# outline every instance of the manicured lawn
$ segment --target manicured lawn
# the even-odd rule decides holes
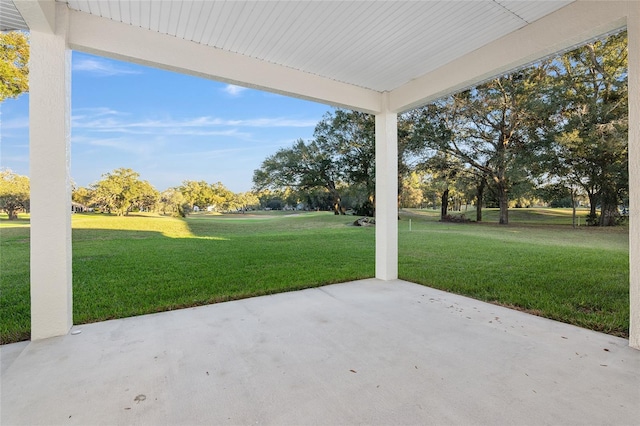
[[[16,221],[8,222],[5,214],[0,222],[0,344],[10,343],[16,341],[28,339],[29,335],[30,304],[29,297],[29,226],[28,219],[21,218]]]
[[[114,217],[105,215],[79,214],[73,216],[73,277],[74,323],[79,324],[180,308],[370,277],[374,274],[374,229],[349,226],[353,218],[337,217],[325,212],[296,215],[243,215],[223,216],[195,215],[186,220],[176,218],[153,216]],[[29,338],[29,316],[28,227],[11,227],[7,221],[2,221],[0,244],[2,275],[0,279],[0,333],[3,343]]]
[[[426,211],[404,211],[399,226],[399,272],[400,278],[432,287],[511,307],[549,318],[620,336],[628,336],[629,310],[629,288],[628,227],[607,228],[589,227],[571,228],[571,210],[539,209],[519,209],[510,211],[511,224],[505,227],[493,223],[477,223],[461,224],[437,222],[437,213]],[[498,212],[488,211],[485,217],[495,221]],[[411,232],[408,224],[411,218]]]
[[[249,215],[194,215],[184,219],[146,215],[117,217],[95,214],[73,215],[73,267],[74,323],[79,324],[303,288],[374,276],[374,229],[349,226],[355,218],[321,213],[286,214],[282,212],[262,212]],[[490,223],[449,224],[437,222],[437,212],[425,210],[403,212],[399,221],[400,277],[407,280],[509,306],[570,323],[623,336],[628,335],[628,229],[571,228],[571,211],[519,209],[510,212],[511,225],[503,227]],[[2,343],[27,339],[29,335],[29,221],[9,222],[2,218],[0,226],[0,338]],[[494,222],[496,211],[485,210],[485,219]],[[476,217],[472,211],[466,217]]]

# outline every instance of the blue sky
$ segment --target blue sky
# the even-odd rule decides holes
[[[130,168],[140,173],[141,179],[148,180],[160,191],[179,184],[184,180],[204,180],[210,183],[221,182],[235,193],[251,190],[253,172],[267,156],[301,138],[308,141],[312,136],[315,125],[325,113],[332,110],[330,106],[231,85],[81,53],[73,51],[72,97],[71,177],[78,186],[86,186],[99,180],[102,174],[120,167]],[[0,166],[28,176],[28,94],[14,100],[10,99],[0,104],[1,135]]]

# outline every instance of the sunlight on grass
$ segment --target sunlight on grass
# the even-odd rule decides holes
[[[189,238],[211,240],[228,240],[228,238],[218,237],[212,235],[204,236],[200,236],[193,234],[185,219],[167,216],[161,216],[154,214],[137,213],[133,215],[117,217],[118,216],[89,214],[74,214],[72,217],[72,225],[74,230],[99,230],[130,231],[156,233],[165,237],[172,238]],[[153,238],[151,234],[146,238]]]
[[[75,214],[72,219],[73,257],[73,322],[79,324],[107,320],[300,289],[372,277],[374,273],[374,229],[349,226],[354,219],[325,212],[307,214],[231,215],[194,215],[185,219],[147,215],[133,215],[124,217],[96,214]],[[29,296],[29,228],[25,226],[3,228],[0,237],[2,274],[0,278],[0,340],[3,344],[29,338],[30,301]]]
[[[353,216],[335,216],[328,212],[252,212],[247,214],[191,215],[187,219],[144,214],[121,217],[99,214],[76,214],[72,216],[74,324],[78,324],[132,316],[372,277],[375,271],[375,228],[353,227]],[[572,228],[570,211],[558,209],[517,209],[510,211],[511,225],[501,226],[490,220],[498,212],[487,208],[486,223],[438,223],[439,211],[406,209],[399,214],[399,275],[403,279],[573,324],[621,336],[627,336],[629,321],[629,245],[628,225],[612,228],[588,227]],[[11,222],[0,217],[0,342],[5,343],[28,339],[30,311],[29,286],[29,220],[22,215],[20,220]]]

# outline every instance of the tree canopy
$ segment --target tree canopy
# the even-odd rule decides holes
[[[289,148],[283,148],[264,160],[260,168],[254,171],[254,189],[259,191],[264,189],[277,190],[311,191],[322,189],[328,193],[332,199],[334,214],[344,214],[347,207],[366,208],[372,209],[375,192],[375,134],[373,117],[363,113],[338,109],[325,115],[315,128],[313,140],[306,142],[300,139]],[[348,185],[360,187],[365,197],[355,202],[359,205],[349,206],[344,205],[344,193]]]
[[[93,202],[98,205],[104,210],[111,213],[112,212],[119,216],[126,215],[135,208],[142,209],[150,209],[154,207],[159,198],[159,194],[148,181],[141,181],[138,173],[130,169],[124,168],[120,168],[113,171],[102,175],[103,179],[93,185]]]
[[[626,32],[621,32],[476,86],[398,116],[398,204],[422,205],[421,197],[439,198],[442,218],[446,216],[450,199],[456,204],[476,198],[476,220],[482,220],[482,206],[487,202],[500,208],[499,224],[508,224],[509,207],[531,205],[538,195],[557,197],[568,192],[574,204],[581,193],[590,199],[592,223],[596,222],[596,208],[600,208],[599,225],[616,224],[619,206],[628,198],[627,147],[628,117]],[[347,194],[356,194],[360,204],[375,205],[375,128],[373,116],[362,113],[338,109],[325,115],[315,128],[313,140],[300,140],[268,157],[254,173],[254,188],[297,194],[300,199],[320,189],[331,195],[335,212],[344,211]]]
[[[330,194],[333,200],[333,207],[336,214],[340,214],[341,204],[341,196],[339,190],[343,175],[339,165],[337,151],[333,150],[331,144],[314,140],[306,143],[302,140],[298,140],[289,148],[282,148],[273,155],[264,160],[260,168],[254,171],[254,189],[258,191],[269,189],[274,190],[292,188],[299,190],[312,190],[318,188],[322,188]]]
[[[478,210],[482,205],[485,184],[500,207],[500,224],[508,224],[508,209],[512,201],[533,194],[535,187],[559,184],[569,188],[574,200],[579,189],[589,197],[592,219],[595,223],[596,209],[600,205],[599,225],[614,225],[618,216],[618,207],[628,196],[627,149],[628,117],[626,32],[587,44],[574,50],[437,101],[413,112],[415,144],[423,144],[427,157],[445,154],[455,157],[471,170],[478,189]]]
[[[596,221],[596,206],[601,205],[601,214],[598,221],[600,225],[614,225],[618,215],[618,207],[628,195],[628,107],[627,56],[626,31],[601,40],[589,43],[562,56],[554,64],[554,97],[562,106],[560,114],[560,130],[555,139],[556,144],[549,170],[569,186],[576,186],[588,195],[591,208],[591,220]]]
[[[18,211],[29,211],[30,189],[30,181],[28,177],[17,174],[8,169],[0,170],[0,208],[8,214],[9,220],[16,220]]]
[[[309,141],[298,140],[289,148],[283,148],[265,159],[259,168],[253,172],[254,190],[290,191],[299,195],[299,199],[306,201],[310,205],[322,205],[320,189],[332,199],[331,204],[335,214],[343,214],[348,209],[353,209],[360,214],[373,216],[375,201],[375,118],[371,115],[355,111],[337,109],[324,115],[323,119],[315,127],[313,139]],[[415,149],[411,142],[410,133],[413,125],[407,116],[401,115],[398,122],[399,133],[398,184],[402,188],[402,179],[410,173],[411,169],[408,165],[408,159]]]
[[[29,69],[28,65],[30,52],[28,38],[24,32],[14,31],[12,32],[0,33],[0,103],[8,98],[15,98],[21,94],[28,91],[28,81]]]
[[[499,201],[501,224],[508,224],[509,191],[517,182],[528,179],[533,170],[529,167],[533,156],[540,148],[553,124],[551,120],[553,104],[546,102],[544,86],[547,62],[515,73],[500,77],[466,91],[441,100],[421,108],[417,120],[414,136],[434,151],[452,156],[474,169],[481,179],[489,180]]]

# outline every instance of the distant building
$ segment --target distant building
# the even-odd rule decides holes
[[[71,205],[71,209],[72,213],[79,213],[88,211],[88,208],[82,204],[74,202],[72,202]]]

